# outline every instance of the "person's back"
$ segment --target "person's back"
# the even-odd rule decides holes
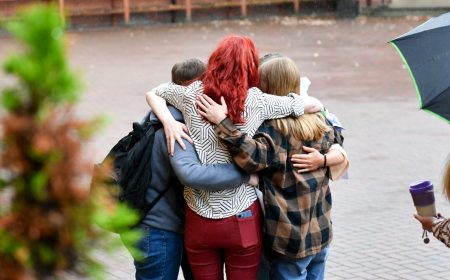
[[[250,176],[242,172],[233,164],[202,164],[199,160],[192,144],[184,140],[185,151],[181,149],[181,144],[176,146],[177,153],[172,157],[167,154],[166,134],[162,128],[156,132],[152,149],[151,164],[152,179],[149,185],[146,198],[148,202],[153,201],[160,193],[164,194],[158,202],[147,214],[139,226],[143,231],[143,237],[137,245],[141,252],[143,259],[135,260],[136,280],[164,280],[177,279],[178,273],[183,252],[184,210],[184,201],[182,197],[183,185],[195,186],[203,191],[219,192],[225,189],[234,189],[245,183],[249,183]],[[174,65],[172,73],[172,80],[179,83],[188,84],[204,72],[204,64],[197,59],[189,59]],[[178,121],[183,121],[181,112],[170,106],[170,115]],[[193,279],[186,261],[183,270],[185,280]],[[144,121],[153,116],[149,115]],[[179,180],[181,184],[175,183]]]
[[[142,254],[142,259],[135,260],[136,280],[162,280],[177,279],[180,263],[184,259],[183,273],[186,280],[193,279],[187,260],[182,258],[183,252],[184,214],[183,185],[187,184],[196,186],[205,190],[221,190],[225,188],[235,188],[242,182],[248,182],[249,176],[241,173],[233,164],[221,165],[202,165],[198,159],[193,146],[185,140],[186,150],[182,150],[180,146],[176,146],[177,152],[172,158],[167,153],[167,146],[164,129],[156,130],[152,149],[151,164],[152,179],[149,183],[146,198],[148,202],[154,201],[162,192],[163,195],[141,222],[139,226],[144,234],[141,240],[137,245]],[[169,107],[175,119],[182,121],[182,114],[174,108]],[[227,178],[219,175],[224,173],[228,174]]]
[[[268,168],[261,172],[263,189],[265,191],[266,215],[265,242],[273,251],[291,258],[302,258],[316,254],[326,247],[332,239],[331,222],[331,195],[328,184],[329,180],[328,168],[321,168],[311,172],[299,173],[295,171],[290,159],[293,154],[303,154],[303,146],[313,147],[322,154],[326,153],[335,142],[335,135],[332,129],[326,125],[324,117],[318,113],[267,121],[258,129],[258,133],[265,133],[272,138],[274,158],[277,162],[271,162]],[[265,91],[278,95],[285,95],[290,92],[299,92],[300,82],[300,74],[297,67],[293,61],[285,56],[271,59],[260,66],[260,87]],[[289,233],[289,238],[280,235],[279,231]]]
[[[272,264],[272,275],[277,279],[319,279],[323,279],[325,262],[332,235],[330,215],[331,205],[331,195],[328,184],[330,177],[326,154],[334,143],[341,143],[340,134],[328,125],[321,113],[311,114],[298,117],[289,117],[266,121],[259,127],[253,138],[239,130],[226,115],[226,108],[211,101],[203,102],[200,114],[217,124],[216,132],[231,154],[236,164],[249,173],[259,172],[260,186],[264,190],[265,228],[264,236],[265,248],[270,248],[269,253]],[[280,95],[299,91],[299,72],[293,61],[285,57],[271,59],[260,67],[261,90]],[[323,160],[323,164],[313,171],[296,169],[291,158],[296,154],[303,154],[306,146],[315,151]],[[333,161],[337,164],[346,161],[343,154],[333,154]]]
[[[151,166],[152,178],[146,195],[147,201],[153,201],[160,193],[164,193],[164,195],[145,217],[142,221],[143,225],[179,233],[183,233],[184,221],[184,200],[182,194],[183,186],[179,184],[178,180],[171,166],[169,158],[166,151],[167,149],[165,134],[163,129],[159,129],[155,134],[154,144],[152,148]],[[174,64],[171,71],[172,77],[172,82],[182,85],[186,85],[202,75],[205,70],[205,64],[197,58],[191,58]],[[183,117],[179,111],[172,107],[170,109],[174,118],[178,121],[183,122]],[[146,118],[154,118],[153,121],[157,121],[156,116],[151,116],[150,112]]]
[[[301,173],[297,172],[290,161],[292,154],[303,154],[303,146],[311,147],[316,149],[324,155],[335,142],[335,136],[332,129],[325,133],[323,137],[310,141],[304,141],[291,134],[285,135],[275,120],[271,120],[264,123],[258,130],[256,137],[260,134],[269,135],[273,142],[273,148],[267,156],[272,159],[268,167],[260,172],[261,180],[260,185],[265,197],[265,244],[275,252],[293,258],[302,258],[318,253],[330,243],[332,237],[331,224],[331,195],[329,187],[329,176],[327,168],[321,168],[311,172]],[[280,235],[280,231],[287,235]]]
[[[264,94],[256,87],[258,79],[258,60],[256,48],[250,39],[242,36],[227,36],[209,58],[207,70],[200,81],[196,81],[186,88],[167,84],[153,89],[146,94],[147,101],[158,116],[166,122],[165,127],[174,132],[177,126],[165,109],[166,101],[181,110],[200,159],[204,163],[232,162],[229,153],[219,142],[213,126],[205,121],[197,112],[195,103],[203,94],[218,99],[224,96],[231,109],[230,118],[240,124],[241,129],[252,136],[264,120],[280,117],[292,114],[299,115],[303,114],[303,99],[297,95],[281,97]],[[222,269],[224,260],[228,279],[255,279],[258,270],[261,248],[261,210],[258,203],[254,188],[244,183],[234,190],[226,190],[217,192],[196,190],[193,186],[186,187],[184,196],[187,203],[185,239],[191,265],[197,278],[202,279],[217,279],[223,275]],[[212,237],[204,242],[198,242],[206,234]]]
[[[229,116],[241,130],[252,136],[264,120],[286,116],[292,114],[299,115],[303,114],[303,99],[296,95],[291,95],[282,97],[264,94],[256,87],[258,79],[258,59],[256,49],[250,39],[242,36],[228,36],[220,43],[218,47],[211,55],[208,61],[208,66],[201,80],[194,82],[186,87],[167,85],[157,88],[147,94],[147,100],[156,113],[161,106],[152,103],[158,96],[163,98],[182,112],[191,137],[195,143],[195,147],[200,159],[204,163],[223,163],[232,162],[229,153],[219,142],[212,124],[204,121],[203,117],[196,112],[195,101],[203,94],[217,100],[222,94],[230,108]],[[245,210],[256,201],[255,189],[247,184],[243,184],[240,188],[218,192],[204,192],[187,186],[184,196],[188,205],[196,214],[209,219],[219,219],[231,217]]]
[[[134,261],[136,271],[135,276],[137,280],[150,280],[177,279],[179,270],[182,264],[185,279],[193,280],[187,260],[183,254],[184,209],[183,186],[180,184],[166,152],[167,148],[164,130],[160,129],[156,131],[150,159],[152,169],[147,171],[152,173],[151,180],[148,184],[146,199],[148,203],[158,200],[142,220],[139,226],[143,235],[141,239],[136,246],[140,253],[140,258]],[[203,74],[205,67],[199,59],[191,59],[174,64],[172,71],[172,81],[180,83],[185,83]],[[172,114],[176,120],[183,121],[181,113],[174,108],[170,108]],[[149,111],[142,121],[157,121],[155,116]]]
[[[141,224],[148,226],[179,233],[183,233],[184,219],[184,201],[182,196],[183,186],[179,182],[173,170],[168,156],[166,150],[166,141],[163,128],[155,132],[154,144],[152,148],[151,167],[152,178],[146,195],[147,201],[152,201],[157,197],[159,193],[165,193],[162,197],[148,213],[142,221]],[[172,107],[171,109],[175,118],[182,122],[182,115]]]

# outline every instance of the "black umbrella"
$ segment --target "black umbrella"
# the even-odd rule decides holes
[[[450,123],[450,12],[436,17],[432,18],[419,26],[390,42],[398,51],[408,69],[415,86],[420,104],[420,108],[433,114]]]

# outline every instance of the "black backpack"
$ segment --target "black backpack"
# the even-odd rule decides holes
[[[139,214],[140,218],[139,223],[145,216],[151,210],[167,191],[171,184],[168,185],[163,191],[159,192],[156,198],[149,203],[146,200],[146,193],[151,181],[151,158],[152,148],[154,143],[155,133],[162,125],[156,121],[147,121],[143,124],[137,123],[133,123],[133,130],[127,135],[118,141],[102,162],[94,167],[94,177],[99,173],[102,168],[110,162],[112,163],[112,173],[106,177],[101,179],[104,184],[118,188],[118,193],[114,196],[118,203],[125,203]],[[175,178],[174,183],[179,182]]]

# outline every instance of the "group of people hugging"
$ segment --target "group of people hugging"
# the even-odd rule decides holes
[[[224,38],[210,56],[206,65],[198,59],[189,59],[174,65],[172,69],[172,81],[158,86],[146,93],[146,99],[151,108],[150,119],[158,119],[164,127],[156,132],[152,154],[152,178],[145,198],[150,201],[162,191],[166,190],[163,197],[147,214],[139,226],[145,233],[137,246],[144,258],[135,260],[136,279],[176,279],[181,266],[185,279],[209,280],[294,279],[323,279],[332,235],[331,210],[333,204],[328,181],[339,179],[346,171],[349,164],[343,145],[342,128],[335,117],[317,100],[306,93],[308,80],[301,79],[299,69],[291,59],[278,53],[271,53],[260,58],[252,40],[246,36],[231,35]]]

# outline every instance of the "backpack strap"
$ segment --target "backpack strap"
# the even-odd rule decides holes
[[[141,214],[142,212],[141,218],[139,222],[140,223],[142,222],[150,211],[161,199],[167,192],[171,187],[175,187],[179,185],[181,185],[176,177],[175,176],[168,185],[160,192],[158,192],[158,195],[148,204],[143,208]],[[162,124],[158,121],[149,121],[148,124],[152,126],[153,126],[155,132],[161,128],[162,128]]]
[[[170,185],[169,185],[165,187],[162,192],[159,192],[156,198],[150,203],[146,205],[142,212],[143,214],[139,222],[140,223],[142,222],[150,211],[161,199],[169,189],[172,186]]]

